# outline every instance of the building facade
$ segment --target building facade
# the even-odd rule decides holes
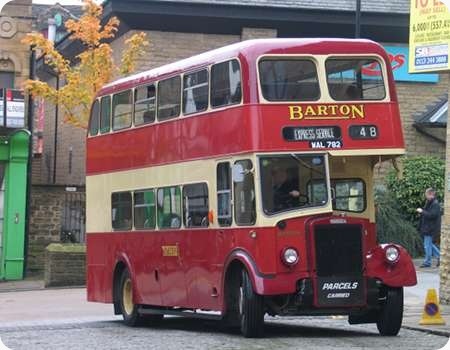
[[[25,98],[20,90],[22,84],[29,76],[30,48],[20,42],[26,34],[32,29],[31,0],[14,0],[5,5],[0,14],[0,279],[14,280],[22,278],[24,272],[26,237],[25,233],[26,219],[27,173],[30,134],[26,129],[26,121],[25,117],[27,111]]]

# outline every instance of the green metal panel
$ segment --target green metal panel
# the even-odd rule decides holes
[[[11,134],[6,144],[4,139],[0,140],[0,160],[5,151],[4,147],[9,146],[9,156],[6,160],[5,181],[4,208],[3,245],[3,252],[1,255],[0,279],[13,280],[23,279],[25,230],[25,219],[27,176],[28,144],[30,141],[30,133],[26,130],[19,130]]]

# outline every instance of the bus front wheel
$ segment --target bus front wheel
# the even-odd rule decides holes
[[[262,296],[255,293],[249,276],[247,271],[243,269],[241,281],[238,293],[239,299],[239,304],[240,328],[243,335],[248,338],[255,338],[263,336],[264,322],[264,299]]]
[[[403,288],[392,288],[386,287],[385,292],[383,296],[383,303],[379,312],[377,322],[377,327],[379,331],[380,335],[387,336],[395,336],[398,334],[402,324],[403,314]]]

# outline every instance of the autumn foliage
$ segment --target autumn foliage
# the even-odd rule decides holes
[[[33,32],[26,35],[22,42],[31,46],[38,54],[42,55],[47,65],[59,76],[62,86],[58,91],[46,82],[38,80],[27,80],[24,84],[25,91],[36,97],[40,97],[58,106],[63,110],[66,122],[76,126],[86,128],[89,120],[89,111],[98,91],[118,73],[126,75],[134,71],[136,60],[143,55],[145,47],[149,45],[145,33],[138,33],[133,35],[125,41],[126,47],[123,51],[120,64],[116,65],[112,57],[112,49],[107,40],[113,38],[117,32],[120,21],[115,17],[111,18],[105,25],[101,24],[102,13],[103,9],[92,0],[83,0],[84,6],[84,14],[77,20],[68,20],[65,25],[70,35],[70,39],[80,41],[85,49],[71,61],[63,57],[55,48],[53,43],[47,39],[40,33]]]

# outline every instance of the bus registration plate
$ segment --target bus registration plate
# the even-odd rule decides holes
[[[308,144],[310,144],[310,148],[317,149],[321,149],[332,148],[334,149],[343,147],[343,142],[340,140],[331,140],[326,141],[312,141]]]

